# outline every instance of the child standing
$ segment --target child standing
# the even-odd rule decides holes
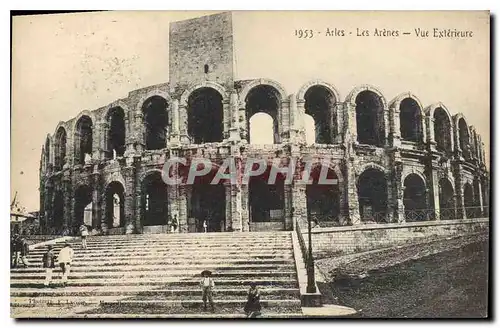
[[[46,274],[46,278],[44,284],[45,288],[49,286],[52,279],[52,274],[55,267],[55,256],[52,245],[48,245],[48,249],[46,253],[44,253],[43,258],[43,268],[45,268]]]
[[[207,299],[210,304],[211,308],[211,311],[214,312],[213,291],[213,290],[215,286],[213,279],[211,277],[211,272],[207,270],[206,270],[202,272],[202,277],[203,277],[200,284],[202,289],[202,298],[204,306],[204,309],[206,312],[207,308]]]

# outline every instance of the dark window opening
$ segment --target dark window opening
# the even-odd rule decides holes
[[[366,222],[374,222],[379,223],[387,221],[386,215],[387,207],[387,182],[383,173],[375,169],[368,169],[360,175],[358,182],[358,196],[360,209],[361,221]]]
[[[197,144],[212,142],[221,142],[223,139],[223,110],[222,97],[219,92],[211,88],[200,88],[192,92],[188,100],[188,133],[192,138],[194,143]]]
[[[421,109],[418,104],[414,99],[410,98],[406,98],[401,102],[400,109],[400,128],[401,138],[406,141],[417,142],[422,140],[422,124]]]
[[[91,156],[92,152],[92,137],[93,139],[92,130],[92,120],[87,116],[82,116],[79,120],[76,126],[75,137],[75,164],[85,164],[85,160]]]
[[[67,137],[66,132],[64,128],[60,127],[57,132],[56,134],[55,143],[55,160],[54,167],[55,165],[55,170],[58,171],[62,170],[64,163],[65,165],[66,155],[66,149]]]
[[[116,157],[123,157],[125,150],[125,115],[123,109],[120,107],[116,107],[111,109],[108,115],[108,151],[106,152],[106,156],[108,159],[112,159]]]
[[[143,218],[143,226],[166,225],[167,221],[168,207],[168,199],[167,186],[163,181],[160,173],[156,172],[146,177],[143,183],[143,209],[144,213]]]
[[[304,96],[305,100],[305,113],[309,115],[314,119],[315,125],[315,143],[322,144],[328,144],[333,143],[334,138],[336,137],[335,133],[336,129],[336,119],[335,114],[333,111],[333,107],[336,101],[333,95],[329,90],[322,86],[313,86],[308,89]]]
[[[153,96],[146,101],[143,106],[144,120],[146,135],[146,150],[155,150],[162,149],[166,147],[168,116],[167,111],[168,105],[166,100],[159,96]]]
[[[384,110],[382,101],[378,95],[371,91],[362,91],[356,98],[356,117],[358,141],[359,143],[377,146],[383,146],[385,137],[384,116]]]
[[[210,65],[206,64],[204,66],[204,73],[207,74],[209,73],[209,66]]]
[[[437,151],[444,151],[451,152],[451,123],[449,118],[445,110],[441,108],[437,108],[434,113],[434,132],[436,144]]]

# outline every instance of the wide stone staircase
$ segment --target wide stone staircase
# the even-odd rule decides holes
[[[261,292],[262,316],[273,318],[302,316],[299,289],[293,251],[291,232],[271,232],[237,233],[227,233],[134,235],[100,236],[89,237],[87,250],[81,248],[78,238],[71,243],[75,251],[75,257],[67,286],[63,288],[60,283],[61,269],[55,269],[52,288],[43,288],[45,273],[41,263],[46,247],[35,248],[29,255],[30,264],[28,268],[11,269],[11,316],[18,318],[49,317],[86,318],[174,318],[179,317],[200,318],[236,318],[244,316],[243,309],[250,283],[256,282]],[[202,270],[211,270],[216,284],[214,296],[215,312],[204,311],[201,296],[200,282]],[[61,242],[55,245],[56,253],[62,246]]]

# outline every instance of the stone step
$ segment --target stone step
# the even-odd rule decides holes
[[[72,268],[95,267],[133,266],[154,265],[176,265],[180,266],[187,265],[200,265],[210,267],[233,265],[295,265],[293,259],[294,258],[284,259],[257,259],[255,260],[243,258],[239,259],[216,258],[210,259],[200,259],[182,258],[172,259],[166,258],[148,259],[140,258],[142,259],[130,260],[110,260],[102,259],[85,261],[81,260],[75,261],[72,264]],[[23,271],[32,268],[37,269],[42,268],[42,264],[41,260],[35,260],[27,269],[23,268],[17,268],[11,269],[12,272],[17,271]]]
[[[74,250],[75,254],[79,255],[114,254],[121,254],[131,252],[141,253],[160,252],[174,254],[184,254],[196,252],[236,252],[247,251],[245,252],[256,251],[262,252],[266,251],[273,252],[290,251],[292,246],[291,245],[279,246],[272,246],[264,245],[250,246],[238,245],[229,247],[221,246],[214,247],[208,246],[189,247],[188,245],[181,245],[177,247],[164,247],[160,246],[146,247],[142,245],[129,245],[121,247],[115,247],[114,245],[110,245],[101,249],[91,248],[84,249],[76,247]],[[46,250],[30,251],[29,256],[42,257]],[[56,254],[59,252],[57,249]]]
[[[291,247],[281,249],[267,248],[225,248],[215,249],[207,248],[186,249],[178,248],[173,250],[158,248],[160,249],[144,249],[132,247],[127,247],[127,248],[115,250],[109,252],[91,251],[92,252],[76,249],[74,252],[74,257],[84,257],[100,255],[113,256],[117,256],[129,254],[136,254],[140,255],[145,254],[152,254],[156,255],[158,254],[175,256],[184,255],[188,257],[193,257],[193,255],[210,254],[272,254],[293,253]],[[35,258],[43,258],[43,252],[38,253],[32,253],[28,254],[28,257]]]
[[[200,271],[205,270],[216,271],[247,270],[251,270],[255,269],[260,270],[283,270],[292,271],[296,268],[292,262],[287,264],[282,264],[278,265],[270,264],[254,264],[247,265],[243,264],[221,265],[155,265],[145,264],[133,266],[128,265],[116,266],[72,266],[71,272],[106,272],[127,271],[125,272],[134,271],[163,271],[161,270],[169,271],[196,270]],[[41,267],[35,267],[31,268],[24,268],[12,269],[10,273],[41,273],[45,274],[45,269]],[[61,271],[58,267],[53,271],[56,272]]]
[[[218,260],[222,261],[228,258],[240,260],[244,260],[246,259],[255,261],[256,260],[284,260],[293,261],[294,257],[292,252],[285,254],[282,253],[278,254],[261,253],[239,254],[205,254],[202,255],[194,254],[191,258],[192,260],[207,259]],[[139,260],[163,260],[167,259],[176,260],[189,259],[190,257],[186,255],[180,256],[161,255],[157,254],[145,255],[142,256],[133,254],[135,255],[123,256],[111,256],[105,257],[107,261]],[[74,262],[79,263],[91,262],[97,258],[87,257],[81,257],[75,256]],[[42,257],[38,258],[28,257],[28,262],[33,266],[40,266],[42,263]]]
[[[212,313],[208,312],[200,313],[172,314],[156,313],[158,314],[134,313],[92,313],[90,314],[80,313],[72,315],[71,318],[80,319],[86,318],[91,319],[135,319],[139,318],[144,319],[245,319],[247,314],[242,313]],[[269,312],[267,308],[266,311],[261,313],[261,319],[288,319],[303,318],[302,312],[293,313],[293,312],[286,313],[278,312]]]
[[[74,287],[123,286],[123,288],[130,285],[139,286],[159,286],[162,288],[199,287],[201,279],[192,277],[184,278],[175,277],[173,278],[160,278],[154,279],[147,277],[148,278],[132,279],[70,279],[65,288]],[[268,278],[264,277],[235,279],[230,277],[220,277],[215,280],[216,288],[228,287],[248,287],[252,281],[261,286],[280,288],[298,288],[298,283],[296,279],[292,279],[280,277],[274,277]],[[43,288],[44,279],[11,279],[11,288]],[[60,286],[60,276],[54,276],[53,283]]]
[[[118,235],[94,236],[88,236],[88,240],[98,240],[102,239],[117,240],[142,239],[152,240],[161,239],[239,239],[252,238],[256,239],[275,238],[283,238],[291,236],[291,231],[262,231],[260,232],[229,232],[187,233],[174,233],[152,234],[140,234]]]
[[[10,305],[14,307],[21,306],[48,306],[65,304],[66,305],[79,305],[98,304],[102,307],[114,307],[112,308],[131,307],[166,308],[177,307],[202,307],[203,303],[201,299],[181,300],[130,300],[115,296],[80,296],[76,297],[38,297],[34,299],[31,297],[10,297]],[[265,299],[260,301],[263,307],[268,306],[272,306],[293,307],[300,306],[300,300],[296,299],[289,299],[269,300]],[[238,306],[243,307],[247,299],[240,297],[233,299],[214,299],[215,306]]]
[[[71,272],[68,279],[80,279],[84,278],[89,279],[112,278],[129,278],[154,277],[166,277],[170,278],[181,277],[200,277],[200,270],[164,270],[160,271],[134,271],[128,272],[124,271],[112,272],[95,272],[90,273],[86,272]],[[222,271],[218,270],[212,271],[212,277],[215,279],[222,277],[267,277],[278,276],[294,278],[296,274],[295,270],[288,270],[272,271],[263,269],[261,270],[254,269],[252,270],[240,270]],[[43,273],[11,273],[11,279],[45,279],[45,274]]]
[[[203,292],[198,288],[193,288],[193,286],[184,286],[184,288],[177,287],[168,289],[161,287],[155,289],[149,286],[139,286],[131,285],[118,288],[105,286],[101,287],[59,287],[55,286],[42,288],[11,288],[11,297],[45,297],[68,296],[136,296],[152,296],[173,297],[190,295],[201,296]],[[264,287],[258,289],[263,297],[272,296],[281,296],[286,295],[298,297],[300,293],[298,288],[268,288]],[[245,296],[248,292],[248,288],[242,287],[236,288],[229,286],[219,286],[214,290],[214,295],[218,296],[229,295],[234,295]]]

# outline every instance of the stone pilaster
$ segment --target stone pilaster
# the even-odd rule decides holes
[[[230,95],[229,110],[230,127],[229,130],[229,140],[232,141],[236,142],[240,140],[240,121],[238,103],[238,97],[237,92],[233,90]]]
[[[188,134],[188,119],[187,104],[183,103],[179,103],[179,124],[180,140],[181,144],[186,145],[191,143],[190,138]]]
[[[395,154],[394,166],[392,171],[387,178],[388,184],[388,188],[387,192],[388,196],[388,222],[396,222],[401,223],[406,221],[404,203],[403,199],[404,195],[404,188],[402,178],[403,164],[399,154]],[[394,216],[390,217],[392,213]]]
[[[242,231],[246,232],[250,231],[250,213],[249,192],[249,185],[247,184],[242,184],[241,187],[241,220]]]
[[[436,143],[434,131],[434,127],[435,121],[434,123],[434,118],[429,116],[426,116],[426,123],[425,125],[427,133],[426,134],[427,137],[426,142],[430,151],[436,151]]]
[[[434,209],[434,219],[436,220],[440,220],[441,218],[441,205],[439,199],[440,190],[439,189],[439,181],[438,172],[436,167],[433,167],[430,173],[431,177],[430,181],[429,192],[430,207]]]
[[[398,148],[401,147],[401,139],[400,116],[400,112],[399,108],[394,108],[392,117],[390,121],[389,140],[389,141],[393,143],[389,145],[394,147]],[[392,134],[392,139],[391,137]]]
[[[174,147],[180,145],[180,133],[179,112],[179,101],[175,99],[172,102],[171,109],[171,113],[172,117],[171,120],[172,124],[171,131],[169,137],[169,144]]]
[[[98,228],[101,224],[103,217],[105,220],[105,215],[102,215],[103,193],[102,187],[103,188],[100,174],[98,170],[98,166],[96,165],[92,174],[92,182],[93,186],[92,197],[92,228]]]

